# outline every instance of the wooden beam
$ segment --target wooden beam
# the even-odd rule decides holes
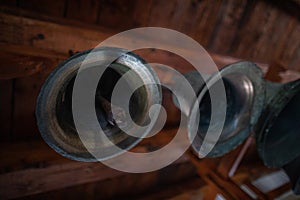
[[[0,16],[0,34],[1,42],[12,44],[33,46],[40,49],[44,49],[61,53],[66,54],[71,50],[74,52],[81,51],[95,47],[99,43],[111,35],[112,34],[102,31],[97,31],[64,25],[22,17],[1,13]]]
[[[113,178],[123,173],[112,169],[111,169],[99,163],[88,163],[72,161],[61,157],[61,156],[49,149],[46,144],[42,143],[29,142],[27,143],[5,145],[1,144],[1,152],[0,157],[1,163],[0,188],[0,197],[5,199],[10,198],[15,198],[23,196],[45,192],[61,188],[73,186],[81,184],[103,180],[107,178]],[[2,171],[8,171],[5,173]]]
[[[62,54],[46,50],[34,48],[34,47],[22,45],[14,45],[10,44],[0,43],[0,58],[2,61],[0,64],[0,79],[11,79],[29,76],[37,73],[48,68],[52,68],[58,64],[59,62],[68,57],[67,54]]]
[[[227,154],[223,155],[221,159],[220,164],[217,169],[219,174],[222,175],[223,178],[228,178],[232,177],[235,173],[243,158],[246,153],[246,152],[250,145],[254,145],[252,136],[251,138],[250,136],[244,143],[232,151]]]
[[[11,140],[12,117],[12,108],[14,103],[13,100],[13,93],[15,82],[14,80],[0,80],[0,122],[1,120],[0,127],[0,141],[2,142],[6,142]]]
[[[267,194],[265,194],[261,191],[249,181],[245,181],[244,184],[252,191],[257,195],[258,199],[268,199],[266,195]]]
[[[300,15],[299,11],[300,7],[300,1],[298,0],[283,1],[277,0],[264,0],[265,2],[274,6],[278,9],[282,11],[288,15],[289,15],[296,18],[299,22],[300,20]]]
[[[277,197],[290,190],[291,190],[292,185],[291,184],[289,181],[288,183],[284,184],[281,186],[271,191],[269,191],[266,195],[270,198],[268,199],[273,199]]]
[[[168,185],[162,187],[156,188],[152,190],[137,196],[136,198],[131,199],[142,200],[165,199],[175,200],[176,199],[184,199],[183,196],[186,197],[190,197],[191,200],[191,195],[196,196],[197,193],[202,192],[202,188],[205,187],[205,182],[198,177],[196,176],[186,180],[184,180],[176,183],[172,183]]]
[[[69,52],[74,52],[81,51],[93,48],[105,39],[111,36],[116,32],[105,29],[89,29],[76,26],[65,25],[52,22],[38,20],[25,17],[16,16],[0,12],[0,41],[3,44],[16,45],[20,45],[21,48],[36,48],[31,52],[36,52],[38,56],[42,56],[49,57],[49,52],[56,52],[50,56],[54,56],[68,55]],[[220,55],[211,53],[211,55],[218,65],[218,66],[222,66],[241,60],[239,59]],[[171,46],[168,44],[164,44],[163,40],[159,41],[154,41],[152,42],[162,43],[168,49],[178,49],[181,51],[186,52],[191,56],[201,56],[191,49],[184,49],[185,47],[180,48],[177,46]],[[135,39],[124,38],[120,41],[125,44],[136,43],[141,43],[150,40],[146,37],[141,37],[137,36]],[[152,62],[153,58],[157,57],[158,53],[151,50],[140,53],[142,57],[146,56],[150,57],[149,62]],[[176,64],[179,59],[177,57],[174,61],[174,57],[166,53],[162,56],[164,60],[169,60],[173,59],[172,63]],[[263,69],[267,69],[267,65],[259,64]],[[186,66],[178,66],[176,65],[175,68],[183,68]],[[16,47],[14,50],[19,51]],[[39,53],[40,50],[43,53]],[[180,63],[183,64],[182,60]],[[147,57],[145,57],[146,61]]]
[[[37,57],[47,59],[54,59],[63,60],[69,57],[70,56],[69,53],[61,53],[54,51],[46,50],[41,48],[37,48],[32,46],[15,44],[10,44],[2,42],[0,42],[0,46],[1,52],[3,52],[9,54],[13,54],[21,56],[33,57]]]
[[[251,199],[251,197],[245,192],[234,182],[230,179],[225,179],[216,172],[216,165],[215,167],[211,167],[206,164],[208,163],[204,161],[200,161],[195,155],[189,155],[189,156],[192,162],[197,169],[197,171],[200,177],[205,181],[219,193],[227,199],[237,199],[235,200],[242,199]]]
[[[52,166],[45,168],[35,169],[31,169],[9,173],[3,174],[0,179],[1,191],[1,198],[14,198],[27,195],[32,194],[49,191],[61,188],[92,182],[103,180],[109,178],[114,178],[122,173],[109,168],[98,163],[83,163],[75,162],[73,163],[67,163],[59,165]]]
[[[0,149],[0,199],[14,198],[43,193],[94,182],[101,182],[107,179],[118,179],[126,175],[130,179],[130,174],[112,169],[98,162],[90,163],[74,161],[64,158],[55,152],[42,141],[29,141],[25,142],[1,144]],[[137,176],[133,174],[131,175],[139,180],[134,182],[136,188],[141,187],[138,185],[143,185],[143,187],[152,187],[157,184],[168,183],[196,176],[195,168],[189,163],[187,156],[183,156],[166,168],[155,172],[141,174]],[[136,147],[133,151],[138,152],[146,152],[157,147],[157,143],[161,145],[173,137],[171,133],[178,129],[170,129],[163,131],[154,139]],[[115,188],[114,191],[117,192],[119,188]],[[140,190],[145,190],[145,188],[140,188]]]

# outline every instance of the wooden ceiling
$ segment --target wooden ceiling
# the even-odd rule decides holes
[[[278,60],[291,69],[299,69],[300,40],[299,37],[300,28],[299,19],[299,12],[296,12],[300,7],[297,1],[279,1],[257,0],[236,1],[234,0],[219,0],[215,1],[201,0],[188,0],[184,1],[178,0],[163,1],[157,0],[142,1],[136,0],[122,0],[124,1],[110,0],[46,0],[41,3],[37,0],[2,0],[1,2],[6,8],[19,9],[36,13],[41,15],[73,20],[82,22],[86,24],[107,27],[113,30],[118,31],[126,30],[131,28],[149,26],[156,26],[174,29],[182,32],[192,37],[205,47],[214,52],[233,56],[241,58],[250,59],[267,63]]]
[[[219,0],[215,1],[205,0],[172,0],[168,1],[156,0],[97,0],[0,0],[0,87],[0,164],[0,197],[20,197],[25,196],[32,199],[69,198],[111,198],[124,196],[139,199],[167,198],[180,199],[198,198],[204,193],[214,194],[218,191],[229,197],[236,197],[243,194],[226,174],[240,151],[221,159],[209,159],[200,164],[188,155],[184,155],[181,159],[170,166],[156,172],[138,175],[117,172],[97,163],[80,163],[63,158],[46,146],[39,135],[34,114],[37,96],[41,86],[48,75],[60,62],[76,52],[92,48],[102,40],[118,32],[137,27],[152,26],[171,28],[186,34],[196,40],[208,50],[219,67],[244,59],[257,61],[271,79],[280,81],[273,72],[288,70],[300,70],[300,28],[298,8],[300,1],[236,0]],[[271,170],[264,168],[257,157],[253,142],[249,154],[234,178],[236,182],[247,184],[251,187],[250,180]],[[182,72],[191,70],[185,61],[167,52],[161,52],[157,50],[149,49],[139,53],[150,61],[164,61]],[[164,141],[164,137],[173,137],[174,128],[163,130],[161,137],[152,141],[144,141],[138,149],[142,151],[155,148],[158,143]],[[179,111],[170,106],[166,107],[174,116],[169,122],[172,127],[178,122]],[[286,185],[270,193],[271,198],[287,190],[290,186]],[[172,95],[165,91],[164,106],[170,105]],[[222,183],[236,191],[230,194],[222,187]],[[269,63],[276,63],[273,71],[268,70]],[[205,182],[197,176],[197,170],[199,175],[206,177]],[[266,198],[268,194],[259,194],[261,199]],[[207,182],[214,187],[207,187]]]

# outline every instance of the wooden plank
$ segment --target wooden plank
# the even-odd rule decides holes
[[[290,190],[291,190],[291,183],[287,183],[271,191],[266,194],[269,198],[269,199],[273,199],[277,197]]]
[[[69,52],[70,50],[74,52],[89,49],[94,47],[100,42],[110,36],[113,32],[102,31],[104,32],[83,29],[69,26],[65,26],[58,24],[47,22],[26,18],[24,18],[2,13],[0,17],[1,28],[3,28],[2,34],[0,36],[2,42],[13,44],[26,45],[48,50],[54,51],[65,54]],[[125,40],[122,42],[142,42],[147,41],[147,38],[141,38],[134,38],[134,41],[130,40]],[[165,47],[172,48],[176,47],[168,46]],[[190,49],[191,54],[194,53]],[[152,41],[155,42],[162,42],[160,41]]]
[[[62,59],[68,56],[47,51],[25,46],[6,45],[5,51],[0,53],[1,59],[6,61],[1,67],[1,78],[19,78],[14,80],[13,109],[13,115],[11,131],[11,138],[14,140],[18,140],[26,138],[38,137],[38,132],[36,124],[34,112],[38,93],[42,85],[46,78]],[[5,46],[3,43],[0,46]],[[5,71],[10,73],[4,73]]]
[[[67,57],[67,55],[60,54],[45,50],[42,50],[26,46],[7,45],[7,44],[0,43],[1,48],[0,57],[4,62],[1,62],[0,79],[4,79],[19,78],[14,80],[13,101],[13,105],[5,108],[10,110],[7,115],[13,117],[5,126],[10,126],[10,139],[17,140],[27,138],[38,137],[38,132],[36,124],[34,112],[38,93],[44,81],[49,74],[57,65],[62,59]],[[11,94],[5,98],[13,96]]]
[[[70,50],[74,52],[80,51],[92,48],[96,46],[100,42],[104,39],[111,35],[110,33],[97,31],[88,30],[80,28],[68,26],[47,22],[26,18],[0,13],[0,18],[0,38],[1,42],[9,43],[11,44],[26,45],[57,52],[67,54]]]
[[[153,0],[151,9],[149,21],[147,25],[148,26],[153,27],[151,26],[155,27],[172,28],[169,23],[175,13],[173,11],[176,5],[176,0],[164,1],[157,0]]]
[[[55,60],[53,59],[63,60],[69,57],[71,55],[56,52],[30,46],[23,45],[2,43],[1,41],[0,46],[1,52],[7,53],[10,54],[14,54],[22,56],[33,57],[31,58],[38,57],[46,59],[50,59]]]
[[[205,25],[207,21],[207,17],[209,14],[208,10],[207,12],[209,6],[209,2],[207,1],[193,1],[192,9],[196,9],[196,14],[195,14],[192,16],[193,20],[191,20],[186,24],[182,25],[185,27],[189,24],[192,23],[190,29],[192,30],[190,34],[191,34],[191,37],[197,41],[202,45],[206,47],[207,47],[208,43],[209,37],[205,37],[205,33],[206,29],[205,30]],[[208,27],[206,28],[212,27],[212,25]]]
[[[97,23],[98,13],[100,5],[103,1],[100,4],[100,1],[94,0],[75,0],[69,1],[71,0],[66,0],[66,17],[71,19],[75,19],[81,21],[87,22],[88,23],[93,24]]]
[[[68,187],[81,184],[103,180],[109,178],[114,178],[122,173],[108,168],[98,163],[85,163],[75,162],[77,163],[72,163],[48,167],[44,169],[27,170],[16,172],[4,174],[0,175],[1,194],[1,198],[13,198],[54,190],[60,188]]]
[[[190,159],[197,169],[198,175],[219,193],[223,195],[226,199],[251,199],[251,197],[246,193],[234,182],[230,179],[226,179],[226,180],[219,176],[216,172],[216,165],[212,165],[214,166],[212,168],[207,162],[201,161],[193,155],[189,155]]]
[[[292,69],[291,64],[292,60],[298,58],[293,55],[297,47],[300,47],[299,36],[292,35],[296,26],[297,22],[294,18],[274,7],[270,4],[268,8],[268,19],[264,25],[261,35],[256,42],[254,48],[257,51],[253,51],[252,57],[258,58],[260,60],[265,60],[269,63],[274,62],[281,62],[290,69]]]
[[[20,140],[32,138],[39,138],[39,132],[37,128],[35,114],[35,110],[37,98],[39,92],[42,85],[49,74],[56,66],[57,61],[55,64],[51,62],[46,64],[48,65],[44,69],[33,75],[16,79],[15,85],[14,96],[14,113],[12,133],[13,135],[13,140]]]
[[[257,0],[247,0],[247,2],[245,6],[245,8],[238,23],[238,28],[235,33],[234,35],[234,39],[231,44],[230,51],[230,55],[240,55],[238,51],[236,50],[241,47],[239,47],[242,37],[248,37],[248,35],[244,35],[240,33],[244,31],[244,30],[248,24],[253,13]],[[244,55],[244,58],[248,58],[247,55]],[[236,53],[238,54],[235,54]]]
[[[268,199],[266,195],[267,194],[265,194],[261,191],[249,181],[246,181],[244,184],[258,196],[258,199]]]
[[[0,158],[0,194],[1,198],[13,198],[37,194],[46,193],[56,190],[63,190],[67,187],[77,187],[78,185],[87,184],[94,182],[98,182],[103,187],[100,191],[109,196],[128,194],[132,195],[138,192],[144,192],[148,189],[153,188],[157,186],[179,181],[188,178],[195,177],[196,174],[194,166],[190,164],[186,156],[178,160],[171,165],[158,171],[141,174],[129,174],[117,171],[98,163],[89,163],[72,161],[62,157],[47,146],[44,142],[38,141],[24,142],[10,144],[5,144],[1,145]],[[160,143],[161,140],[155,139],[147,145],[143,145],[136,147],[138,152],[142,152],[152,144],[156,145],[156,142]],[[161,135],[163,138],[170,137],[169,133],[163,131]],[[108,179],[115,180],[110,183],[106,182]],[[176,131],[176,129],[170,129],[169,131]],[[135,190],[129,190],[129,188],[135,188]],[[35,197],[40,197],[44,195],[38,195]]]
[[[35,19],[41,21],[51,22],[57,24],[76,27],[80,27],[81,29],[94,30],[94,31],[107,32],[117,33],[117,31],[115,30],[106,28],[102,26],[97,25],[79,21],[74,19],[57,17],[58,16],[52,16],[46,15],[43,13],[38,13],[32,12],[29,10],[23,9],[18,7],[2,6],[0,8],[0,12],[3,14],[7,14],[31,19]]]
[[[27,18],[14,16],[9,14],[2,13],[0,16],[0,23],[2,28],[6,30],[0,32],[0,42],[18,45],[25,45],[30,46],[41,49],[57,52],[61,54],[67,54],[71,50],[74,52],[85,50],[95,47],[97,44],[108,37],[114,33],[112,31],[104,30],[105,31],[85,29],[69,26]],[[188,51],[188,54],[198,56],[192,49],[184,49],[184,47],[179,50]],[[146,38],[136,38],[135,42],[142,42],[148,39]],[[176,47],[165,44],[166,48],[179,48]],[[222,61],[222,56],[219,54],[217,60]],[[228,57],[224,57],[227,63],[229,61]],[[155,42],[163,42],[161,41],[152,41]],[[236,62],[238,59],[235,59]]]
[[[300,35],[299,37],[300,29],[300,25],[298,21],[297,23],[293,23],[289,28],[291,29],[289,33],[288,31],[288,38],[289,38],[285,43],[282,48],[282,50],[279,57],[281,62],[290,69],[297,70],[299,71],[300,69],[300,64],[299,66],[300,60],[300,56],[299,58],[300,52]]]
[[[20,45],[15,45],[0,43],[0,57],[2,61],[0,65],[0,79],[10,79],[23,77],[32,75],[44,70],[48,67],[54,68],[53,66],[57,65],[59,60],[67,59],[68,55],[56,53],[51,51],[40,49],[33,48],[29,46]]]
[[[0,128],[0,134],[1,132],[0,138],[0,142],[6,142],[10,140],[11,140],[12,117],[13,101],[12,102],[13,96],[13,89],[14,81],[12,80],[0,80]]]
[[[213,31],[215,26],[217,26],[217,17],[220,10],[221,5],[222,1],[216,1],[213,3],[210,1],[203,1],[199,3],[200,8],[199,12],[200,14],[196,19],[197,24],[195,25],[193,37],[194,38],[202,45],[206,48],[210,47],[209,46],[210,40],[215,37],[214,33]]]
[[[148,191],[145,193],[136,197],[131,198],[137,200],[143,200],[162,199],[175,199],[181,197],[183,193],[185,197],[187,193],[188,194],[198,192],[199,188],[201,188],[206,184],[198,177],[192,177],[192,178],[178,182],[169,184],[170,185],[165,185],[161,187],[154,188],[153,190]]]
[[[252,51],[250,55],[252,57],[258,58],[260,60],[266,60],[266,62],[270,63],[274,59],[274,55],[273,53],[275,48],[271,47],[275,47],[278,40],[279,39],[273,36],[276,36],[276,32],[280,32],[280,30],[278,30],[278,24],[277,22],[279,18],[282,18],[282,16],[277,16],[280,14],[279,13],[276,9],[272,9],[271,5],[267,5],[263,4],[262,3],[260,12],[264,12],[264,15],[262,19],[263,21],[263,26],[259,27],[260,31],[260,36],[259,34],[253,44],[253,48],[256,51]],[[282,32],[278,34],[282,37]],[[257,29],[257,27],[254,28]]]
[[[31,169],[32,170],[38,168],[44,168],[48,166],[64,163],[69,160],[61,156],[55,152],[49,147],[48,147],[46,143],[40,139],[35,141],[33,140],[29,140],[26,142],[2,143],[1,148],[0,158],[1,162],[0,163],[0,174],[10,173],[15,171],[19,171]]]
[[[169,198],[171,200],[183,200],[198,199],[203,199],[204,194],[205,195],[203,191],[201,190],[203,189],[196,189],[196,190],[185,192],[182,193],[176,196]]]
[[[270,168],[266,167],[263,163],[257,152],[257,150],[255,146],[250,146],[250,147],[245,156],[245,157],[241,163],[235,174],[232,178],[232,180],[240,185],[245,184],[243,183],[251,182],[265,175],[269,174],[273,172],[278,171],[278,169]]]
[[[19,78],[13,80],[14,90],[12,91],[12,86],[6,88],[1,83],[1,88],[7,91],[1,91],[1,94],[6,95],[0,99],[4,102],[1,105],[1,121],[6,122],[1,124],[2,136],[7,135],[3,139],[4,141],[11,140],[18,140],[33,137],[39,137],[34,114],[37,96],[41,86],[45,79],[62,58],[66,58],[68,56],[26,46],[19,46],[0,43],[1,48],[0,57],[2,61],[0,69],[0,79],[4,79]],[[9,80],[5,82],[12,84],[12,80]]]
[[[178,0],[174,9],[173,10],[173,14],[172,18],[169,19],[169,26],[176,30],[188,35],[191,36],[193,29],[190,28],[193,27],[198,23],[198,21],[193,19],[197,18],[200,13],[199,3],[198,1],[190,0],[182,1]]]
[[[99,17],[103,23],[107,23],[112,28],[116,28],[120,30],[136,26],[139,24],[161,24],[166,27],[182,31],[196,39],[204,46],[208,48],[208,42],[212,40],[212,47],[215,46],[218,53],[227,52],[229,46],[234,56],[240,57],[248,59],[253,58],[259,61],[267,62],[281,54],[283,54],[284,61],[289,63],[289,68],[296,69],[299,62],[300,47],[298,37],[299,30],[295,30],[289,37],[282,37],[289,34],[290,28],[285,28],[292,20],[297,24],[297,20],[275,7],[270,2],[252,1],[247,1],[246,6],[245,1],[241,2],[227,1],[219,1],[212,3],[209,1],[196,1],[192,0],[184,3],[175,0],[164,4],[149,1],[143,2],[132,0],[126,1],[104,1],[100,6],[102,13]],[[91,8],[93,14],[83,16],[94,16],[96,6],[93,5],[94,0],[89,0],[93,3],[67,3],[71,6],[79,7],[77,4],[83,5]],[[79,16],[78,12],[91,9],[81,9],[77,12],[74,12],[74,17]],[[144,18],[147,23],[141,23],[139,17]],[[285,49],[282,45],[287,43],[286,40],[290,41]],[[254,45],[258,47],[253,48],[247,48]],[[79,50],[73,49],[68,49],[74,52]],[[238,31],[238,35],[233,33]],[[213,45],[217,42],[221,44]],[[56,20],[60,22],[65,20]],[[280,50],[279,54],[275,53]],[[244,12],[240,12],[245,8]],[[126,20],[123,19],[126,15]],[[35,2],[36,0],[29,1]],[[142,16],[147,15],[147,17]]]
[[[135,7],[133,16],[134,22],[134,26],[137,27],[144,27],[148,26],[150,17],[152,16],[150,15],[152,8],[153,0],[143,1],[141,1],[137,0],[135,3]]]
[[[265,24],[267,23],[268,19],[268,12],[270,12],[270,9],[266,10],[267,6],[264,2],[260,1],[255,1],[255,4],[249,8],[253,12],[251,12],[249,17],[246,18],[240,28],[240,30],[236,36],[236,41],[234,45],[235,45],[233,52],[234,55],[244,57],[248,59],[248,58],[252,58],[251,56],[256,49],[252,48],[248,48],[253,46],[262,35],[263,33],[263,26]],[[258,22],[263,25],[258,27],[257,21]]]
[[[135,4],[136,0],[125,0],[121,1],[115,0],[111,0],[109,1],[101,1],[100,6],[98,18],[98,24],[102,26],[108,27],[115,30],[120,30],[124,31],[129,29],[133,27],[134,25],[134,14]],[[146,3],[148,2],[144,2],[142,3]]]
[[[212,50],[216,52],[224,54],[228,54],[230,52],[231,46],[232,43],[235,38],[235,34],[239,27],[239,23],[245,10],[247,3],[247,1],[222,1],[222,3],[220,11],[218,14],[218,21],[215,27],[215,35],[211,40],[209,45],[211,49]]]
[[[279,10],[270,3],[267,3],[263,1],[248,1],[252,2],[248,7],[247,13],[245,15],[244,20],[241,20],[240,26],[235,36],[235,40],[232,44],[230,56],[242,57],[248,59],[254,59],[258,61],[267,63],[276,62],[281,62],[289,68],[287,69],[296,69],[295,65],[300,62],[298,55],[300,54],[299,27],[297,31],[298,22],[297,20],[285,13]]]
[[[14,55],[1,52],[0,53],[0,57],[2,61],[0,65],[0,79],[11,79],[25,76],[29,76],[38,72],[41,71],[46,62],[45,59],[41,58],[25,57],[27,56]],[[18,67],[22,65],[22,68]]]
[[[47,15],[54,16],[63,17],[64,13],[64,8],[65,2],[61,0],[44,0],[42,4],[39,0],[18,0],[18,6],[24,9],[29,10],[33,12],[46,14]]]
[[[265,0],[265,2],[270,4],[278,9],[282,12],[289,15],[299,21],[300,20],[300,16],[299,11],[300,7],[299,0],[295,0],[285,1],[283,2],[279,0]]]
[[[183,189],[181,183],[187,184],[185,188],[189,189],[199,185],[188,184],[186,180],[189,180],[195,177],[190,177],[189,172],[185,171],[187,176],[183,179],[177,179],[174,184],[173,180],[169,180],[170,176],[171,177],[175,175],[170,173],[173,172],[175,168],[180,167],[180,169],[188,168],[191,165],[188,163],[183,163],[170,166],[158,171],[140,174],[136,174],[124,173],[119,176],[112,178],[95,182],[69,187],[47,192],[34,195],[26,196],[25,199],[63,199],[110,199],[142,199],[148,197],[148,199],[155,199],[150,196],[156,197],[163,196],[171,196]],[[162,174],[166,175],[162,178],[158,178]],[[178,188],[177,191],[173,189]],[[169,176],[167,177],[167,173]],[[197,183],[199,182],[192,182]]]
[[[284,13],[281,12],[277,9],[273,8],[273,10],[270,14],[270,18],[273,19],[273,23],[266,24],[266,31],[264,35],[257,41],[256,47],[258,52],[257,53],[265,56],[271,61],[268,63],[273,62],[282,62],[286,65],[288,66],[288,63],[283,62],[282,55],[285,52],[290,50],[288,49],[284,49],[287,42],[293,38],[287,37],[283,37],[290,35],[294,28],[296,23],[297,23],[296,20],[289,16]]]

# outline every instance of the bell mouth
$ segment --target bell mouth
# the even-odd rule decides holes
[[[214,157],[221,156],[237,147],[240,144],[247,138],[251,131],[253,125],[257,119],[263,107],[264,91],[262,73],[260,69],[253,64],[248,62],[240,62],[228,66],[220,70],[221,79],[218,80],[211,84],[213,80],[214,76],[207,81],[206,85],[210,85],[210,87],[205,86],[200,92],[198,96],[198,102],[195,103],[194,107],[198,107],[200,113],[192,112],[197,109],[192,109],[191,115],[188,126],[190,139],[192,134],[191,131],[196,131],[196,135],[192,141],[192,148],[200,157],[201,155],[200,149],[206,146],[214,145],[211,151],[205,156],[210,157]],[[209,91],[214,90],[223,83],[225,91],[226,101],[225,103],[223,98],[218,98],[214,99],[216,107],[213,109],[217,112],[222,112],[224,106],[226,106],[225,120],[221,117],[218,120],[218,116],[225,116],[222,114],[215,113],[216,119],[212,120],[212,105]],[[209,127],[214,127],[223,122],[224,124],[216,144],[209,137],[205,138],[208,132]],[[255,95],[261,95],[260,99],[254,98]]]
[[[258,151],[262,159],[267,166],[272,167],[281,167],[291,161],[300,156],[300,145],[299,147],[300,136],[299,132],[300,128],[300,120],[300,79],[290,83],[284,84],[266,107],[255,128],[256,136],[256,142]]]
[[[126,76],[124,87],[129,91],[136,87],[136,84],[144,83],[144,77],[148,77],[155,83],[159,83],[158,79],[154,73],[145,63],[141,58],[136,55],[117,48],[106,47],[87,51],[76,55],[57,67],[48,78],[41,90],[38,100],[36,114],[39,128],[42,136],[49,146],[62,155],[74,160],[85,161],[90,161],[105,160],[117,155],[115,151],[110,155],[110,150],[115,144],[119,149],[127,150],[136,145],[142,138],[134,137],[123,132],[127,125],[125,119],[131,118],[137,125],[143,126],[149,123],[149,113],[150,106],[161,101],[161,92],[158,84],[154,85],[146,84],[133,91],[129,101],[129,116],[124,111],[121,105],[111,105],[112,94],[116,84],[124,74],[130,71],[130,76]],[[98,83],[94,100],[98,126],[100,126],[106,136],[110,141],[110,143],[92,144],[95,142],[89,138],[83,143],[80,138],[74,122],[72,107],[73,89],[76,76],[79,68],[83,62],[88,63],[92,67],[99,68],[104,67],[94,62],[95,57],[90,54],[95,53],[95,56],[102,53],[105,55],[109,51],[114,52],[119,51],[122,55],[107,67],[101,77]],[[97,156],[97,160],[92,154],[90,147],[87,151],[86,145],[91,146],[95,146],[92,151],[103,152],[103,157]],[[112,106],[117,109],[117,118],[112,111]],[[96,126],[93,123],[86,126]],[[88,59],[91,59],[90,63]]]

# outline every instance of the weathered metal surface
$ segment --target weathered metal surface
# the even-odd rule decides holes
[[[270,167],[281,167],[290,162],[298,156],[300,156],[300,147],[299,143],[300,139],[300,99],[300,79],[298,80],[284,84],[279,84],[267,82],[267,91],[268,101],[267,101],[263,112],[255,128],[256,141],[258,152],[265,164]]]
[[[253,64],[249,62],[240,62],[228,66],[220,70],[220,73],[225,87],[227,104],[225,123],[223,130],[217,143],[207,157],[221,156],[237,147],[241,143],[245,140],[252,131],[254,132],[256,139],[257,150],[265,165],[271,167],[282,167],[289,176],[293,187],[294,194],[300,194],[300,176],[299,172],[300,162],[300,147],[299,143],[300,139],[300,79],[284,84],[270,82],[262,78],[262,72]],[[208,144],[203,142],[208,126],[211,121],[211,102],[207,86],[214,75],[208,75],[202,76],[197,72],[190,72],[185,75],[198,96],[198,105],[184,105],[182,110],[190,119],[192,115],[200,115],[199,120],[199,124],[195,124],[194,121],[189,120],[188,127],[188,131],[194,130],[198,130],[196,137],[192,142],[192,150],[199,156],[200,146]],[[199,113],[193,112],[197,106],[199,106]],[[200,93],[204,92],[208,93],[201,97]],[[174,102],[179,106],[175,97]],[[184,97],[184,90],[181,95]]]
[[[253,126],[256,122],[263,108],[265,99],[265,84],[262,71],[254,63],[248,62],[239,62],[227,66],[220,70],[220,74],[223,80],[218,81],[223,81],[225,89],[227,104],[225,122],[223,130],[217,143],[212,150],[207,156],[212,157],[221,156],[237,147],[240,144],[247,138],[251,131]],[[189,108],[182,111],[189,117],[188,127],[189,135],[192,130],[198,129],[196,137],[192,142],[192,149],[198,153],[202,144],[210,123],[211,121],[211,104],[209,92],[214,87],[216,74],[210,75],[201,75],[197,72],[191,72],[185,75],[198,96],[198,101],[200,105],[192,104],[194,105],[185,105],[182,107]],[[192,119],[194,115],[200,115],[199,122],[196,125]],[[219,101],[218,106],[224,106],[224,102]],[[196,107],[199,107],[200,113],[195,113]],[[200,92],[205,95],[200,96]],[[205,85],[211,85],[209,88]],[[205,83],[204,79],[206,79],[206,84]],[[205,145],[211,145],[210,143]]]
[[[112,119],[111,103],[110,103],[113,90],[115,85],[123,74],[130,70],[134,72],[132,76],[127,77],[126,82],[128,82],[128,88],[133,87],[137,82],[141,82],[145,85],[137,89],[131,97],[129,107],[130,114],[133,121],[139,125],[143,125],[149,123],[149,110],[151,105],[161,102],[161,90],[158,84],[154,85],[144,83],[145,78],[150,79],[155,83],[159,82],[154,72],[145,63],[141,58],[134,54],[118,48],[102,47],[92,51],[96,55],[87,56],[91,51],[86,51],[75,55],[61,64],[53,71],[44,84],[39,94],[36,112],[38,126],[42,136],[49,146],[62,155],[71,159],[83,161],[97,161],[84,146],[86,145],[94,145],[93,150],[100,152],[105,152],[102,157],[96,159],[104,159],[115,156],[115,154],[109,155],[110,150],[113,144],[125,150],[127,150],[136,145],[142,138],[133,137],[123,132],[117,124],[127,126],[122,121],[130,116],[125,116],[122,108],[114,105],[116,109],[116,115]],[[75,127],[72,109],[72,98],[74,81],[78,70],[83,61],[90,64],[96,63],[94,67],[106,67],[97,65],[98,55],[105,59],[111,59],[111,55],[116,53],[121,54],[119,58],[109,65],[104,72],[98,83],[95,99],[95,109],[98,122],[106,135],[112,143],[108,144],[93,144],[92,138],[84,145],[82,142]],[[96,125],[90,124],[91,128]]]
[[[253,130],[256,136],[258,152],[267,166],[276,167],[281,167],[300,155],[300,145],[299,147],[300,136],[299,132],[300,128],[300,108],[299,104],[300,98],[300,80],[284,84],[270,82],[264,79],[262,71],[253,63],[249,62],[239,62],[227,66],[220,70],[220,74],[223,80],[226,94],[226,115],[224,127],[217,143],[207,157],[221,156],[232,150],[244,141]],[[211,122],[211,102],[208,90],[213,89],[213,87],[210,83],[215,75],[201,75],[197,72],[190,72],[184,75],[189,81],[195,92],[198,96],[198,101],[199,105],[182,105],[182,112],[189,117],[188,129],[189,133],[193,130],[197,129],[197,136],[192,142],[192,148],[197,154],[202,144],[210,122]],[[199,115],[199,124],[190,120],[193,115]],[[197,106],[199,106],[199,113],[195,113]],[[175,97],[174,102],[179,106]],[[220,102],[219,105],[224,105],[224,102]],[[184,99],[184,91],[182,91],[182,96]],[[206,85],[211,85],[209,89]],[[200,93],[205,93],[201,97]]]

